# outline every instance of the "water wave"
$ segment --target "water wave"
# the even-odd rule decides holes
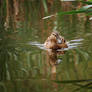
[[[67,50],[74,49],[81,45],[83,43],[80,41],[83,41],[82,37],[81,39],[77,39],[71,40],[67,42],[68,48],[57,49],[59,50],[57,51],[63,51]],[[31,42],[27,43],[33,46],[35,46],[43,50],[48,50],[50,49],[46,49],[44,46],[44,44],[40,44],[39,42]]]

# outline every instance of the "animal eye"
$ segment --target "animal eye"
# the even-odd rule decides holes
[[[55,36],[56,36],[56,34],[52,34]]]
[[[65,40],[64,41],[65,43]]]

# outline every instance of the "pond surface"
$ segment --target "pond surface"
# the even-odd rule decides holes
[[[13,3],[9,4],[9,0],[7,0],[8,2],[6,2],[6,7],[2,3],[2,8],[0,22],[1,20],[0,29],[0,92],[92,92],[92,22],[86,14],[66,15],[60,16],[62,15],[52,16],[58,12],[65,11],[75,10],[75,9],[80,7],[84,5],[79,2],[62,2],[57,0],[53,1],[48,0],[47,4],[43,1],[38,2],[37,0],[20,0],[19,2],[15,2],[16,8]],[[45,49],[44,50],[43,44],[47,38],[51,33],[53,30],[57,30],[66,40],[68,44],[68,48],[62,51],[57,51],[60,53],[54,52],[50,52]]]

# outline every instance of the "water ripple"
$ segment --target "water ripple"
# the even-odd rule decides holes
[[[79,46],[82,44],[83,39],[81,38],[82,39],[77,39],[71,40],[67,42],[68,48],[58,49],[58,51],[63,51],[77,48]],[[43,50],[48,50],[50,49],[46,49],[44,46],[44,44],[40,44],[39,42],[30,42],[27,44],[34,46],[35,46]]]

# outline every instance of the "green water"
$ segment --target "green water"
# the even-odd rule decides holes
[[[12,2],[9,4],[6,3],[1,0],[3,2],[1,7],[0,18],[0,92],[92,92],[92,40],[92,21],[88,19],[90,18],[85,14],[69,15],[67,15],[52,17],[45,19],[41,19],[43,18],[54,14],[58,12],[65,11],[73,10],[79,7],[80,4],[77,2],[63,2],[63,3],[56,0],[53,2],[48,2],[46,5],[45,0],[41,1],[33,0],[32,1],[28,0],[20,0],[18,3],[18,15],[16,15]],[[53,30],[57,30],[63,36],[64,36],[68,43],[74,46],[75,47],[69,46],[70,48],[67,49],[63,55],[59,55],[59,56],[55,55],[55,61],[61,60],[61,62],[57,64],[54,64],[55,72],[53,73],[54,70],[51,64],[48,52],[43,48],[43,44],[44,42]],[[8,8],[8,4],[9,6],[11,8]]]

